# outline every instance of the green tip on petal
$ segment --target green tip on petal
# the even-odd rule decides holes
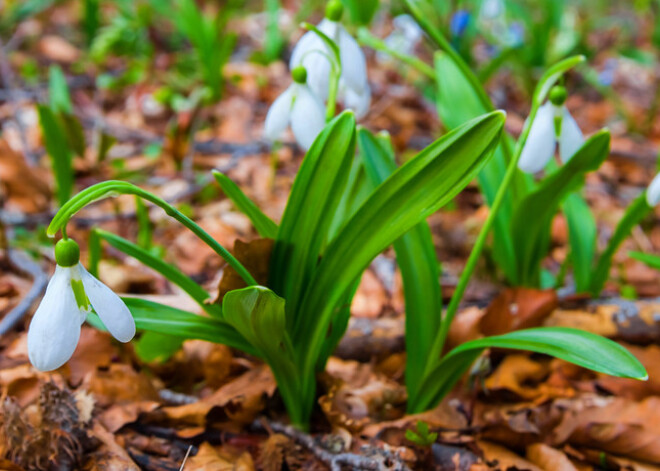
[[[297,83],[301,84],[305,84],[307,80],[307,73],[306,69],[302,66],[298,66],[293,69],[291,73],[293,80]]]
[[[340,21],[343,14],[343,3],[339,0],[331,0],[326,7],[325,16],[330,20],[336,22]]]
[[[560,106],[564,104],[567,98],[567,92],[565,87],[557,85],[553,87],[550,91],[549,95],[549,99],[554,106]]]
[[[55,245],[55,257],[57,265],[64,267],[69,267],[77,265],[80,259],[80,250],[78,245],[73,239],[62,239]]]

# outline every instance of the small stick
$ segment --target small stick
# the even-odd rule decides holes
[[[21,252],[9,250],[9,260],[18,270],[27,274],[33,279],[33,284],[26,296],[21,300],[17,306],[4,316],[0,322],[0,335],[3,335],[11,330],[25,315],[36,300],[41,296],[47,285],[48,281],[48,277],[39,264],[34,262]]]

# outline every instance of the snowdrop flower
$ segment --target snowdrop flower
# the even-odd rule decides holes
[[[394,17],[393,21],[394,30],[383,40],[387,47],[401,54],[408,55],[412,55],[416,46],[423,36],[423,32],[417,23],[410,15],[404,14]],[[391,61],[391,57],[380,50],[377,55],[378,60],[382,62],[387,62]]]
[[[128,308],[115,293],[89,273],[79,262],[79,248],[76,242],[70,239],[63,239],[56,244],[55,255],[57,265],[56,270],[48,285],[45,295],[30,324],[27,338],[29,360],[40,371],[50,371],[58,368],[68,361],[76,348],[81,332],[81,326],[92,307],[113,336],[121,342],[129,342],[135,334],[135,323]]]
[[[345,106],[354,110],[357,118],[364,116],[368,110],[371,99],[371,93],[367,78],[367,70],[365,56],[356,41],[339,22],[343,13],[343,4],[338,0],[332,0],[326,8],[326,18],[316,27],[336,43],[340,51],[341,73],[339,88],[339,92],[344,101]],[[324,102],[328,97],[330,81],[332,70],[332,52],[315,31],[306,32],[293,49],[290,64],[291,69],[300,66],[304,66],[308,73],[308,82],[310,89]]]
[[[646,195],[647,203],[652,207],[657,206],[660,202],[660,173],[654,177],[647,190]]]
[[[278,140],[286,129],[290,125],[297,142],[303,150],[308,150],[325,125],[325,110],[323,104],[306,83],[307,79],[307,73],[304,67],[297,67],[292,70],[293,83],[273,103],[266,117],[264,133],[267,139],[273,141]]]
[[[566,163],[582,145],[584,141],[584,137],[577,124],[564,105],[566,98],[566,91],[564,87],[556,86],[550,91],[549,101],[540,107],[533,122],[524,147],[522,151],[518,165],[521,170],[527,173],[535,173],[543,169],[554,154],[558,140],[561,162]]]

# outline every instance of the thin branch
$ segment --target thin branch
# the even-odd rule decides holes
[[[263,420],[253,422],[253,427],[262,430],[275,432],[286,436],[309,450],[318,459],[323,462],[333,471],[341,471],[345,468],[353,470],[363,470],[367,471],[375,470],[409,471],[408,467],[396,453],[387,449],[368,446],[362,447],[363,454],[359,454],[345,452],[339,453],[332,453],[324,448],[311,436],[291,426]]]
[[[9,252],[9,262],[13,265],[20,271],[30,276],[33,280],[32,286],[26,296],[21,300],[17,306],[4,316],[0,322],[0,335],[3,335],[11,330],[26,314],[37,299],[40,298],[48,283],[48,277],[39,264],[33,261],[23,253],[11,250]]]

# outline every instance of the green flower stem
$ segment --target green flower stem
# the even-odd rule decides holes
[[[98,200],[111,196],[116,196],[120,194],[130,194],[138,196],[160,207],[170,216],[189,229],[226,261],[241,277],[249,285],[257,285],[257,283],[245,267],[222,246],[197,224],[163,199],[130,183],[119,181],[109,181],[94,185],[84,190],[64,204],[53,218],[47,230],[47,235],[52,238],[60,230],[64,233],[66,226],[71,218],[84,207]]]
[[[358,39],[360,43],[377,51],[383,52],[393,57],[415,69],[421,74],[434,81],[437,79],[433,68],[415,56],[406,55],[387,46],[385,42],[370,33],[368,29],[364,27],[361,27],[358,32]]]
[[[342,71],[342,67],[340,54],[340,50],[334,40],[329,37],[315,26],[307,22],[303,22],[301,26],[306,29],[315,33],[326,45],[331,52],[332,56],[327,56],[331,66],[331,75],[329,83],[328,98],[326,106],[326,122],[330,122],[335,117],[336,109],[336,105],[340,79]]]

